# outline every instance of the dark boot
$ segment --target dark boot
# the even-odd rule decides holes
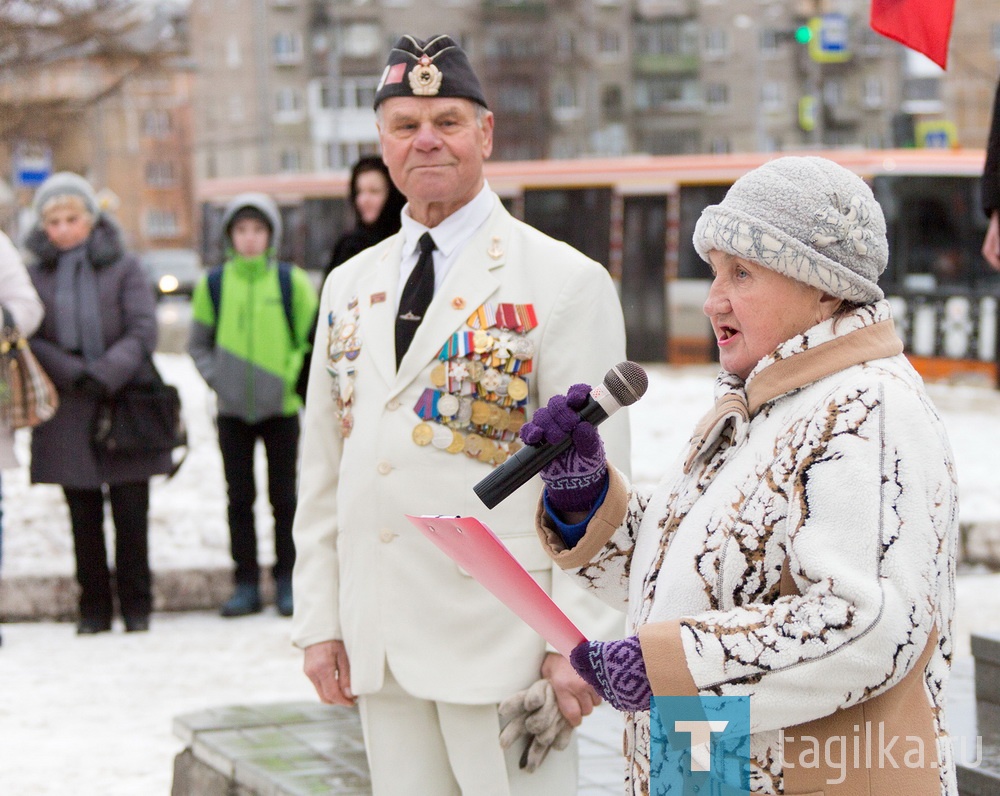
[[[275,604],[278,612],[281,616],[288,617],[293,615],[293,603],[292,582],[290,578],[278,578],[275,584]]]
[[[259,593],[259,587],[255,584],[237,584],[233,594],[220,610],[221,617],[236,617],[259,613],[262,609]]]
[[[111,619],[103,617],[82,617],[77,624],[77,635],[88,635],[111,631]]]

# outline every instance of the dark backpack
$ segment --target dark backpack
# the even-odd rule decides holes
[[[296,339],[294,324],[292,302],[292,278],[291,265],[284,262],[278,262],[278,277],[284,313],[292,339]],[[223,266],[217,266],[208,273],[207,284],[215,315],[215,322],[218,323],[223,272]]]

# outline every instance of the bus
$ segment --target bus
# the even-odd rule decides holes
[[[898,331],[912,362],[927,376],[934,378],[972,372],[996,379],[999,275],[992,271],[979,253],[988,223],[980,208],[980,181],[986,153],[978,149],[857,149],[782,153],[622,157],[486,163],[486,178],[511,213],[549,235],[567,242],[607,267],[619,290],[626,320],[629,359],[644,362],[691,363],[712,361],[717,355],[711,328],[701,310],[710,282],[710,272],[691,245],[694,226],[704,206],[720,202],[731,184],[744,173],[781,154],[811,154],[830,158],[857,173],[870,184],[886,215],[891,261],[880,282],[893,306]],[[196,189],[202,217],[205,262],[221,260],[219,220],[225,203],[237,193],[252,190],[268,192],[280,205],[285,231],[281,256],[321,274],[339,233],[354,222],[347,201],[349,175],[347,171],[205,180]]]

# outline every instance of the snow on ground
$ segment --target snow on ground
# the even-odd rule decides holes
[[[78,639],[70,623],[30,623],[4,626],[0,662],[0,794],[18,796],[143,796],[169,793],[172,759],[182,746],[172,733],[172,719],[179,714],[227,704],[313,699],[311,688],[301,672],[301,655],[288,644],[288,621],[268,610],[261,616],[225,621],[210,613],[156,614],[150,634],[108,634]],[[227,565],[229,561],[221,465],[211,420],[212,399],[186,356],[159,354],[157,360],[166,379],[180,386],[192,441],[188,459],[172,482],[153,482],[151,552],[154,568]],[[675,457],[710,402],[713,368],[652,366],[648,393],[633,409],[633,474],[637,482],[652,483]],[[962,522],[1000,522],[1000,496],[992,463],[1000,432],[1000,393],[987,387],[930,385],[951,437],[961,480]],[[72,551],[65,508],[58,488],[28,485],[24,470],[4,472],[5,574],[72,573]],[[969,656],[969,632],[1000,632],[1000,575],[971,570],[958,579],[957,655]],[[269,521],[263,499],[259,504],[262,557],[269,549]],[[26,436],[17,443],[26,452]]]

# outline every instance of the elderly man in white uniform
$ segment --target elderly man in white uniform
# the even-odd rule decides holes
[[[486,523],[591,639],[620,635],[620,619],[557,572],[536,541],[530,517],[541,488],[537,478],[489,512],[473,493],[473,486],[520,446],[516,433],[535,408],[577,381],[596,382],[625,356],[624,323],[615,287],[605,267],[511,217],[484,179],[483,164],[492,151],[494,119],[464,51],[447,35],[420,41],[404,35],[391,52],[374,101],[383,158],[407,201],[401,231],[336,269],[324,285],[304,423],[300,493],[294,535],[297,550],[293,642],[305,651],[304,667],[323,702],[359,706],[375,794],[575,794],[577,777],[575,745],[523,766],[524,743],[500,746],[498,705],[544,678],[551,684],[563,721],[576,726],[600,699],[540,637],[428,541],[405,519],[405,514],[475,515]],[[617,462],[629,460],[627,419],[620,413],[601,428]]]

